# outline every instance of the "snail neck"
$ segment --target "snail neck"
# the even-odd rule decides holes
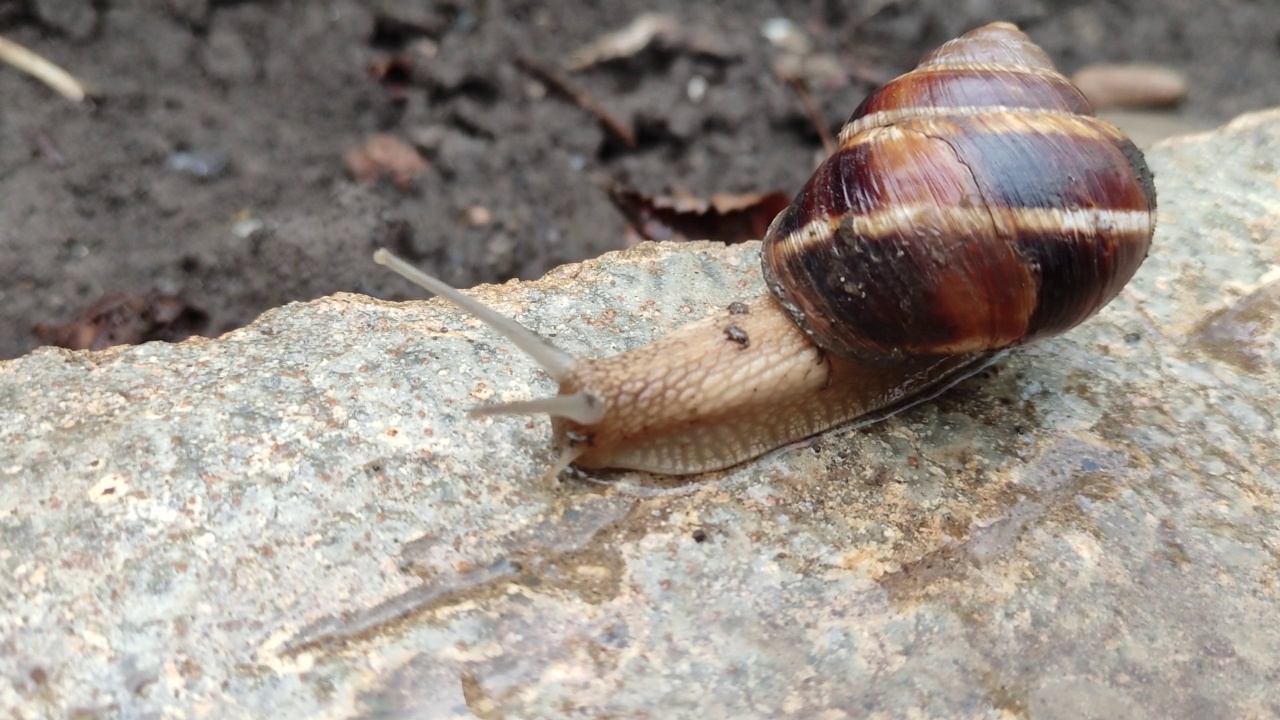
[[[574,463],[585,468],[627,468],[667,474],[689,474],[727,468],[835,427],[864,425],[879,420],[936,395],[989,363],[990,354],[901,359],[890,363],[868,363],[840,358],[817,347],[771,296],[763,296],[734,310],[726,310],[685,326],[645,346],[615,356],[583,361],[561,389],[570,394],[587,390],[600,396],[605,413],[599,423],[585,424],[559,418],[554,423],[556,443],[563,451],[578,450]]]

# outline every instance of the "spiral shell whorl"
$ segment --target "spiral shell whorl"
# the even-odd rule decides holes
[[[945,43],[929,53],[918,63],[918,68],[943,65],[958,65],[987,63],[1005,66],[1018,66],[1041,69],[1055,72],[1055,66],[1048,55],[1013,24],[1006,22],[994,22]]]
[[[1093,314],[1117,294],[1146,256],[1154,224],[1155,190],[1141,153],[1114,126],[1095,118],[1085,97],[1054,69],[1046,54],[1011,24],[997,22],[941,46],[912,71],[876,90],[859,107],[841,133],[840,147],[820,168],[765,235],[764,274],[779,301],[818,344],[845,357],[889,361],[903,356],[993,351],[1064,331]]]
[[[914,70],[896,78],[869,95],[855,110],[840,135],[842,144],[870,128],[892,124],[907,118],[968,115],[1025,111],[1050,114],[1093,115],[1092,107],[1083,94],[1066,78],[1057,72],[1048,56],[1026,36],[1009,23],[994,23],[947,42],[924,58]]]

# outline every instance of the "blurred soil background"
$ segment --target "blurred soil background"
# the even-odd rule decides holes
[[[374,247],[387,245],[458,286],[539,276],[550,268],[624,246],[628,225],[604,189],[615,184],[656,196],[796,192],[823,155],[818,123],[784,75],[802,78],[821,124],[836,130],[871,87],[912,67],[926,50],[995,18],[1018,22],[1069,74],[1095,62],[1158,62],[1184,75],[1190,92],[1176,109],[1118,117],[1142,142],[1185,130],[1211,127],[1247,110],[1280,105],[1280,3],[1275,0],[866,0],[654,2],[356,2],[352,0],[0,0],[0,35],[42,54],[93,87],[95,102],[71,103],[15,69],[0,64],[0,358],[15,357],[41,344],[32,327],[71,320],[113,292],[132,294],[119,312],[202,320],[211,336],[243,325],[268,308],[343,290],[402,299],[421,295],[369,260]],[[613,48],[621,58],[584,57],[579,51],[647,13],[659,13],[651,43]],[[546,72],[561,75],[634,134],[634,144],[565,95]]]

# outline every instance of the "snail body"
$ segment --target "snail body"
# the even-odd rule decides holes
[[[574,359],[521,326],[380,250],[374,258],[484,320],[531,354],[561,386],[556,397],[477,408],[477,414],[550,414],[560,458],[552,475],[571,463],[586,468],[624,468],[682,475],[725,468],[834,427],[869,422],[932,396],[988,363],[997,352],[1069,330],[1112,300],[1145,259],[1154,229],[1155,191],[1150,172],[1137,148],[1115,126],[1093,117],[1087,101],[1024,34],[1008,23],[993,23],[940,46],[917,67],[869,95],[842,130],[840,148],[818,168],[790,206],[775,219],[763,240],[762,263],[771,294],[695,322],[635,350],[599,359]]]

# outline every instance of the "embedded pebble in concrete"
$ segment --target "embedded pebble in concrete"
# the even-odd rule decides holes
[[[1130,287],[1103,314],[1067,335],[1019,352],[936,400],[871,427],[829,434],[730,471],[678,481],[625,472],[547,483],[549,426],[545,420],[468,418],[473,404],[549,395],[555,385],[502,339],[439,300],[393,304],[347,294],[280,308],[226,337],[85,353],[45,350],[0,365],[0,707],[11,717],[762,717],[1232,717],[1280,715],[1280,574],[1277,300],[1280,230],[1280,111],[1249,115],[1216,132],[1167,141],[1148,151],[1160,191],[1160,228],[1150,257]],[[761,291],[757,246],[647,245],[555,271],[538,281],[475,289],[475,295],[580,354],[617,353]]]

